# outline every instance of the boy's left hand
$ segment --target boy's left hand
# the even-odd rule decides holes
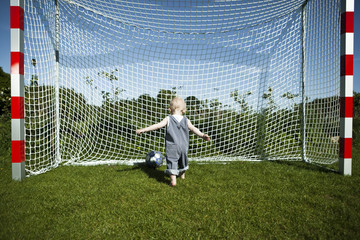
[[[206,134],[205,133],[202,137],[204,140],[209,141],[210,141],[210,137]]]

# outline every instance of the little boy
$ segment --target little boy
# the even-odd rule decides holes
[[[145,128],[136,130],[136,133],[139,134],[159,129],[163,127],[167,126],[167,129],[165,139],[166,146],[165,147],[167,166],[165,173],[169,175],[171,180],[170,186],[176,186],[176,178],[178,175],[183,179],[185,179],[185,171],[188,170],[188,160],[189,136],[189,130],[205,140],[210,142],[210,137],[206,134],[203,133],[198,129],[185,117],[183,115],[186,111],[186,105],[184,100],[180,97],[176,97],[170,101],[170,109],[171,115],[165,118],[160,122]]]

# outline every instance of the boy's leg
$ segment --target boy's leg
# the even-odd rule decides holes
[[[166,160],[167,164],[167,169],[165,170],[165,174],[170,175],[170,176],[173,175],[177,175],[179,174],[178,167],[178,161],[176,160],[167,158]]]
[[[170,185],[172,186],[176,186],[176,175],[170,175],[171,182]]]
[[[166,162],[167,160],[167,169],[165,170],[165,174],[170,175],[170,177],[171,181],[170,186],[176,186],[176,177],[179,173],[178,168],[178,161],[167,157]]]
[[[181,179],[185,179],[185,171],[188,170],[189,166],[188,165],[188,159],[186,154],[182,154],[181,158],[179,160],[179,177],[180,175]]]

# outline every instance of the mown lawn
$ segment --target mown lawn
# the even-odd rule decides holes
[[[169,179],[163,175],[164,166],[157,170],[149,169],[143,166],[129,166],[61,167],[41,175],[31,177],[21,182],[11,181],[10,161],[5,161],[9,156],[0,156],[0,239],[198,239],[215,239],[224,238],[233,239],[246,238],[257,239],[261,238],[300,239],[360,239],[360,151],[354,149],[353,177],[346,177],[319,167],[299,162],[234,162],[226,164],[206,164],[192,163],[187,174],[187,179],[178,181],[178,186],[174,188],[168,187]]]

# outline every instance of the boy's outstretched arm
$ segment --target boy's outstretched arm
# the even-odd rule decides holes
[[[189,130],[193,132],[193,133],[207,141],[210,141],[210,137],[206,134],[203,133],[197,128],[193,125],[192,124],[190,120],[188,120],[188,126]]]
[[[159,129],[167,125],[168,121],[168,120],[169,119],[165,118],[160,122],[158,123],[142,129],[138,129],[137,128],[136,133],[139,134],[152,131]]]

